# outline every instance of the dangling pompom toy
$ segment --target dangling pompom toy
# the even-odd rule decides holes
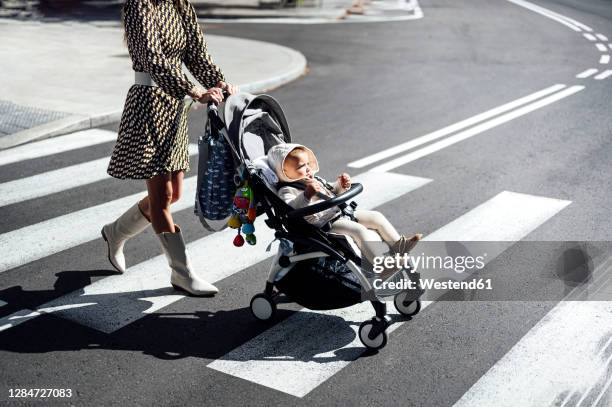
[[[239,247],[243,246],[245,241],[250,245],[256,244],[256,238],[254,234],[255,230],[253,223],[256,217],[256,213],[255,202],[253,192],[246,180],[237,190],[234,197],[232,211],[232,215],[228,221],[228,225],[230,228],[237,229],[238,234],[233,241],[234,246]],[[241,231],[245,234],[245,238],[242,238]]]

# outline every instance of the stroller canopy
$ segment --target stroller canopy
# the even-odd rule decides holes
[[[252,161],[267,154],[268,149],[277,144],[291,141],[290,132],[285,115],[279,103],[269,95],[254,95],[246,93],[241,93],[230,97],[226,102],[224,110],[224,120],[228,133],[229,139],[233,141],[234,145],[238,146],[237,151],[241,162]]]

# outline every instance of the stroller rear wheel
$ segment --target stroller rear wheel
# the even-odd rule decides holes
[[[275,316],[277,308],[276,304],[270,296],[264,293],[260,293],[253,297],[250,303],[250,309],[252,313],[255,318],[261,321],[266,321],[270,320]]]
[[[378,322],[374,319],[365,321],[360,325],[358,333],[361,341],[368,349],[377,350],[382,349],[386,345],[388,338],[387,332],[383,330],[371,339],[371,333],[377,323]]]
[[[412,300],[408,298],[409,292],[405,291],[395,295],[394,300],[394,305],[396,309],[401,315],[406,316],[413,316],[419,313],[421,309],[421,304],[420,300]]]

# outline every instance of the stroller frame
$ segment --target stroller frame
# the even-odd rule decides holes
[[[282,109],[276,100],[267,95],[238,94],[230,97],[226,102],[222,121],[219,110],[212,103],[208,105],[208,124],[224,128],[222,134],[230,145],[240,179],[248,179],[257,201],[257,215],[266,214],[265,224],[275,231],[275,239],[290,242],[294,245],[290,252],[279,249],[272,261],[263,291],[252,297],[249,308],[256,319],[263,321],[268,321],[273,319],[277,309],[276,300],[281,293],[277,286],[281,274],[290,272],[293,267],[303,261],[325,258],[331,258],[344,264],[357,279],[362,291],[361,301],[368,300],[374,309],[375,315],[361,324],[358,333],[361,342],[369,349],[379,349],[385,346],[387,341],[386,330],[390,324],[386,303],[377,298],[374,288],[361,269],[362,262],[349,237],[339,234],[329,233],[332,224],[328,222],[322,229],[310,224],[303,217],[334,207],[339,207],[343,213],[351,213],[357,206],[356,202],[346,203],[351,199],[363,191],[363,186],[354,182],[349,190],[335,197],[303,208],[295,209],[290,206],[277,195],[275,186],[269,184],[261,170],[255,166],[251,160],[267,153],[269,146],[281,142],[291,142],[290,131]],[[261,134],[254,135],[262,140],[257,152],[248,151],[254,138],[248,139],[242,117],[249,115],[268,114],[267,120],[268,126],[272,117],[272,127],[276,129],[267,141]],[[417,314],[422,306],[419,299],[409,295],[406,290],[394,295],[394,305],[400,314],[409,317]],[[406,270],[401,270],[402,276],[406,277]],[[261,106],[259,113],[253,113]]]

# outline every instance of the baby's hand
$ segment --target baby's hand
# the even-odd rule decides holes
[[[306,187],[304,191],[304,195],[309,201],[316,193],[321,192],[322,188],[321,184],[316,180],[312,178],[305,181]]]
[[[348,173],[343,173],[338,176],[338,182],[342,189],[349,189],[351,186],[351,179]]]

